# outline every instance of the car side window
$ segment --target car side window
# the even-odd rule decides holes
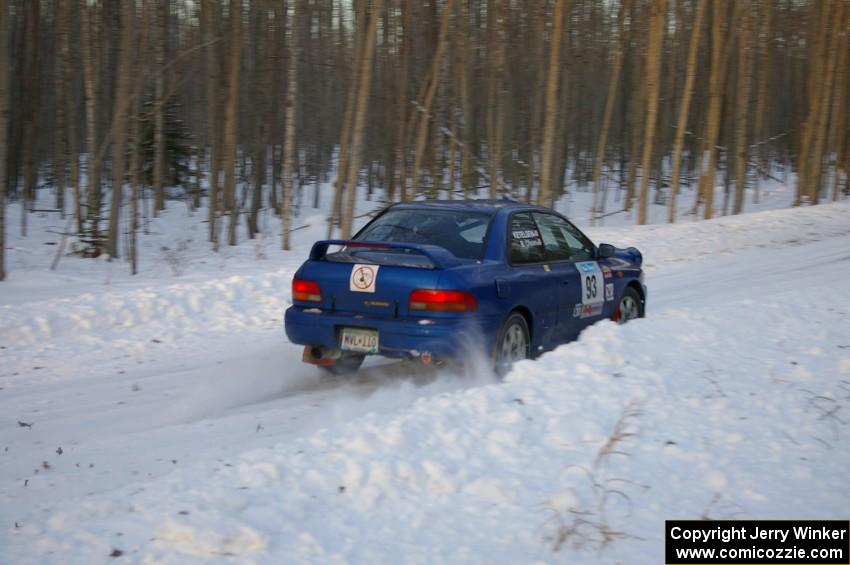
[[[512,264],[534,263],[543,261],[545,257],[543,242],[540,232],[530,213],[518,213],[511,216],[509,242],[509,257]]]
[[[553,214],[539,213],[533,213],[532,216],[539,229],[544,246],[545,258],[548,261],[568,260],[572,258],[572,252],[563,230],[559,224],[563,223],[561,219]]]
[[[544,243],[547,260],[563,260],[568,259],[576,261],[587,261],[596,258],[593,245],[577,228],[562,218],[553,214],[539,213],[534,213],[533,217],[540,229]]]

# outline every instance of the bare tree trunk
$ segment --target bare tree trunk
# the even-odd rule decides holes
[[[635,188],[637,182],[638,162],[637,156],[639,152],[643,122],[641,108],[645,108],[646,92],[646,82],[639,80],[631,104],[630,114],[628,119],[631,132],[628,169],[627,173],[626,188],[623,209],[628,212],[634,204]],[[643,68],[647,65],[645,61],[637,64],[634,72],[636,76],[644,75]]]
[[[459,2],[457,10],[457,47],[459,64],[457,70],[457,93],[460,109],[461,163],[460,178],[464,197],[469,198],[477,177],[471,149],[473,138],[472,132],[474,119],[470,91],[470,73],[471,61],[470,44],[466,20],[469,16],[466,2]]]
[[[845,2],[835,2],[834,7],[833,24],[827,53],[827,57],[822,89],[818,93],[821,98],[815,128],[814,146],[810,172],[807,176],[808,188],[808,198],[810,204],[817,204],[820,198],[823,161],[823,152],[829,126],[828,121],[831,105],[831,98],[836,72],[835,64],[837,59],[837,54],[840,34],[840,30],[846,27],[846,21],[844,15],[846,11]]]
[[[272,1],[271,42],[271,48],[275,54],[272,60],[268,79],[270,83],[269,97],[272,102],[270,106],[271,110],[268,136],[270,147],[271,183],[268,195],[268,206],[275,216],[280,216],[280,209],[278,189],[278,180],[282,167],[280,157],[282,150],[278,151],[278,137],[283,119],[279,110],[280,104],[276,103],[282,95],[280,85],[283,81],[275,79],[282,68],[283,54],[285,50],[286,39],[285,35],[286,31],[284,14],[287,3]]]
[[[206,48],[206,68],[207,126],[209,143],[208,162],[208,218],[209,240],[213,245],[213,249],[217,251],[219,244],[219,198],[220,194],[219,185],[219,165],[221,157],[219,147],[220,130],[218,116],[220,110],[219,95],[219,49],[214,39],[218,31],[218,22],[221,15],[220,6],[218,0],[203,0],[202,9],[202,18]]]
[[[402,0],[400,4],[403,37],[402,42],[401,57],[398,79],[398,94],[396,154],[395,159],[397,171],[396,183],[401,201],[408,201],[407,180],[406,145],[406,137],[408,133],[405,127],[407,120],[407,115],[410,104],[408,97],[412,37],[412,7],[410,3]]]
[[[457,183],[456,179],[457,173],[457,168],[456,164],[457,160],[457,140],[453,135],[449,141],[448,166],[448,176],[446,190],[446,196],[449,200],[453,199],[453,194]]]
[[[609,129],[614,107],[619,79],[621,73],[625,35],[625,17],[628,11],[631,0],[623,0],[619,8],[618,21],[618,38],[613,58],[611,71],[599,138],[596,148],[594,168],[593,191],[593,196],[591,212],[591,225],[595,225],[599,215],[604,211],[600,209],[601,172],[605,157]]]
[[[165,209],[164,186],[165,154],[165,67],[165,54],[167,42],[168,23],[170,0],[157,0],[156,19],[157,34],[156,45],[156,65],[157,71],[155,83],[155,97],[153,109],[154,117],[154,152],[153,175],[154,209],[154,216]]]
[[[687,65],[687,73],[677,123],[672,162],[671,183],[668,216],[668,220],[671,224],[676,221],[677,208],[676,208],[680,182],[682,154],[689,110],[693,93],[693,87],[696,74],[696,62],[702,31],[704,17],[708,0],[698,0],[692,33],[689,47]]]
[[[331,214],[328,220],[327,237],[331,237],[335,226],[341,225],[343,216],[342,203],[345,189],[349,158],[349,149],[357,100],[355,94],[358,90],[358,83],[363,63],[364,28],[362,27],[366,18],[366,8],[368,3],[364,0],[360,4],[356,24],[357,28],[354,34],[354,55],[351,68],[352,72],[348,92],[340,139],[337,163],[337,174],[334,184],[334,194]]]
[[[6,279],[5,259],[5,232],[7,177],[7,142],[9,99],[8,69],[9,65],[10,19],[11,17],[8,0],[0,0],[0,282]]]
[[[64,90],[68,93],[64,100],[58,100],[57,104],[66,103],[68,149],[70,160],[70,181],[72,186],[74,198],[74,207],[73,212],[76,222],[77,234],[83,234],[83,224],[80,179],[78,142],[77,135],[76,98],[74,91],[74,69],[71,64],[70,47],[70,34],[71,18],[74,11],[73,0],[62,0],[62,19],[60,31],[60,38],[61,66],[63,70]]]
[[[725,37],[727,4],[718,2],[712,4],[714,20],[712,24],[712,52],[709,85],[709,105],[703,154],[700,159],[700,191],[704,200],[704,219],[711,219],[713,214],[713,202],[715,183],[717,156],[716,148],[720,127],[725,78],[725,64],[724,49],[726,45]]]
[[[826,56],[824,52],[825,46],[825,39],[820,31],[827,29],[831,5],[826,3],[811,3],[810,8],[810,17],[812,21],[818,15],[819,24],[813,48],[809,51],[810,67],[807,83],[808,107],[808,112],[801,128],[802,131],[798,164],[797,188],[795,198],[795,206],[801,205],[803,197],[807,192],[811,147],[814,142],[816,123],[820,110],[824,60]]]
[[[544,31],[545,27],[547,0],[532,0],[527,2],[530,21],[529,42],[530,40],[529,55],[531,57],[530,82],[533,86],[529,95],[528,136],[527,164],[528,168],[527,184],[524,201],[531,203],[534,198],[534,190],[538,180],[538,149],[541,144],[541,124],[544,89],[538,86],[545,81],[545,46]]]
[[[757,144],[758,160],[759,164],[766,172],[767,168],[766,154],[767,136],[764,126],[764,121],[768,99],[768,85],[770,54],[770,44],[772,36],[773,0],[760,0],[759,20],[763,23],[758,39],[760,55],[759,74],[756,101],[754,134]],[[757,174],[755,178],[753,200],[757,205],[759,199],[759,189],[761,174]]]
[[[230,34],[231,41],[230,52],[230,64],[228,80],[228,92],[224,131],[223,148],[224,154],[223,158],[224,180],[224,205],[229,215],[228,232],[228,245],[236,245],[236,229],[238,222],[239,213],[235,195],[236,189],[236,154],[237,150],[236,141],[237,133],[239,86],[241,54],[242,0],[230,0],[230,10],[229,15],[231,27]]]
[[[834,97],[835,107],[833,111],[834,118],[830,121],[835,125],[835,152],[834,185],[832,195],[832,200],[837,201],[839,197],[842,174],[842,163],[844,167],[844,175],[847,176],[847,163],[842,161],[848,134],[845,123],[846,119],[848,98],[847,94],[848,58],[848,49],[850,45],[850,34],[846,24],[841,28],[841,37],[838,44],[839,54],[836,79],[834,90]],[[845,21],[850,20],[850,11],[845,6]]]
[[[646,82],[647,88],[646,124],[641,172],[641,183],[638,214],[638,224],[644,225],[647,221],[647,213],[650,173],[650,168],[657,118],[659,91],[659,81],[661,65],[661,46],[666,20],[666,0],[652,0],[651,12],[650,34],[648,46]]]
[[[54,206],[64,216],[65,207],[66,169],[66,155],[65,138],[67,131],[65,105],[61,102],[71,96],[71,90],[65,91],[64,71],[62,64],[62,23],[59,14],[59,6],[54,6],[54,35],[59,41],[59,46],[55,49],[54,88],[56,99],[55,110],[53,160],[52,165],[55,199]],[[75,119],[73,114],[67,115],[68,121]]]
[[[21,236],[27,236],[27,214],[33,203],[37,180],[37,173],[35,160],[36,140],[36,123],[39,110],[39,90],[40,81],[36,79],[32,83],[32,87],[28,97],[24,129],[23,152],[24,184],[21,202]],[[25,51],[26,63],[26,76],[37,78],[40,53],[38,35],[40,20],[40,2],[28,2],[26,9],[26,28],[27,46]]]
[[[248,237],[253,239],[259,230],[258,220],[262,199],[262,193],[266,178],[266,156],[268,144],[269,121],[267,117],[269,111],[268,96],[270,89],[271,72],[270,68],[271,62],[265,54],[270,44],[267,18],[268,6],[264,1],[252,9],[253,42],[252,57],[254,61],[254,90],[255,102],[253,114],[254,126],[254,148],[252,160],[253,186],[251,197],[250,211],[246,223]]]
[[[441,70],[438,76],[438,85],[430,121],[430,153],[431,157],[429,194],[430,198],[438,198],[443,175],[445,168],[445,158],[444,128],[441,124],[447,123],[446,116],[446,104],[445,93],[446,89],[445,72]]]
[[[547,205],[552,191],[552,163],[555,133],[557,125],[558,94],[561,44],[567,0],[556,0],[553,15],[554,20],[550,47],[549,62],[547,77],[543,140],[541,151],[541,179],[537,199],[537,205]]]
[[[297,121],[298,86],[298,63],[300,54],[299,29],[299,21],[303,16],[304,2],[300,2],[296,5],[290,0],[294,13],[287,18],[290,25],[288,32],[289,57],[286,96],[286,125],[283,151],[282,194],[281,218],[282,222],[282,250],[290,250],[291,214],[291,206],[295,176],[295,137]]]
[[[98,104],[97,98],[99,78],[96,72],[98,66],[97,51],[93,26],[98,18],[92,18],[92,10],[97,10],[96,5],[90,5],[87,0],[79,0],[79,10],[82,15],[81,36],[81,47],[83,51],[85,109],[86,113],[86,139],[87,211],[89,236],[92,245],[98,245],[100,234],[99,226],[100,220],[101,196],[101,163],[97,135],[98,128],[96,111]],[[98,254],[97,248],[94,252]]]
[[[504,53],[505,49],[504,40],[505,12],[505,0],[490,0],[488,11],[490,15],[490,28],[488,32],[492,54],[490,58],[490,94],[488,128],[489,196],[493,199],[497,198],[501,187],[503,139],[505,116],[504,69]]]
[[[349,102],[344,116],[337,160],[337,174],[334,184],[334,193],[331,213],[328,219],[327,235],[330,239],[332,235],[334,227],[341,223],[343,194],[345,189],[345,181],[344,177],[347,173],[348,155],[348,148],[351,135],[351,131],[354,108],[354,90],[350,90],[348,96]]]
[[[135,32],[135,0],[122,0],[121,5],[122,38],[119,71],[117,82],[112,123],[112,192],[108,232],[107,251],[111,259],[119,257],[118,245],[119,225],[119,215],[123,198],[123,185],[125,174],[125,160],[127,129],[127,119],[130,108],[130,77],[133,64],[133,51]]]
[[[348,190],[346,204],[341,216],[341,232],[344,239],[351,238],[355,201],[356,203],[357,183],[360,164],[368,99],[377,24],[383,5],[383,0],[373,0],[372,9],[369,25],[363,48],[363,59],[361,69],[361,75],[358,82],[358,89],[355,116],[352,132],[352,142],[351,157],[349,161],[347,180]]]
[[[195,84],[193,88],[193,101],[194,105],[193,116],[195,127],[197,132],[192,151],[192,156],[195,168],[195,172],[192,187],[192,208],[193,212],[201,207],[201,198],[202,194],[201,183],[201,175],[203,158],[208,142],[203,125],[205,116],[203,63],[204,55],[202,50],[197,57],[195,75]],[[203,43],[202,26],[198,31],[198,44]]]
[[[396,186],[396,170],[395,157],[398,144],[393,132],[396,131],[398,105],[387,103],[383,111],[382,162],[377,162],[378,174],[382,179],[385,200],[391,202],[395,200]],[[395,37],[397,26],[395,18],[391,18],[390,10],[386,10],[382,16],[382,36],[381,43],[384,47],[381,65],[385,69],[393,71],[383,73],[380,90],[388,95],[394,92],[394,84],[398,77],[398,59],[391,58],[391,51],[398,45]]]
[[[141,77],[145,76],[145,55],[147,51],[150,16],[150,5],[152,0],[143,0],[142,7],[142,20],[139,35],[139,45],[136,53],[134,70],[136,79],[134,83],[130,114],[131,124],[132,151],[130,167],[130,180],[131,184],[129,230],[129,259],[132,275],[138,274],[138,247],[137,243],[138,221],[138,197],[141,178],[140,169],[142,154],[143,139],[139,113],[139,100],[143,92],[144,82]]]
[[[447,42],[448,28],[454,0],[447,0],[443,10],[438,42],[433,60],[427,89],[424,98],[420,103],[418,109],[419,120],[416,132],[416,143],[414,151],[414,163],[412,173],[412,188],[415,192],[419,186],[422,165],[426,148],[427,134],[432,117],[431,110],[433,101],[439,85],[442,66]]]
[[[738,53],[738,80],[736,98],[735,141],[735,165],[736,169],[735,186],[734,214],[739,214],[743,211],[744,197],[746,186],[747,160],[748,155],[747,132],[747,120],[749,105],[750,86],[752,78],[749,60],[750,42],[750,11],[749,6],[745,5],[739,23],[740,27]]]

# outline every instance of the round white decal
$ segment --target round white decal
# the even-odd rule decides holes
[[[374,293],[379,265],[371,265],[355,264],[352,268],[349,285],[350,291],[357,292],[365,292]]]

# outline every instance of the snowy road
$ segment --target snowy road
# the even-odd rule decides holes
[[[464,370],[429,370],[413,364],[372,364],[351,380],[322,378],[319,370],[300,363],[301,349],[286,343],[280,327],[280,310],[286,305],[286,284],[293,269],[285,268],[271,273],[226,279],[200,289],[171,285],[91,297],[90,304],[41,299],[21,306],[7,306],[0,337],[0,548],[7,542],[25,548],[27,537],[62,528],[49,525],[51,515],[89,498],[109,498],[113,492],[142,492],[187,467],[234,463],[240,453],[308,438],[322,428],[334,428],[372,412],[379,414],[403,413],[420,399],[496,383],[480,363]],[[722,223],[716,224],[715,240],[724,242],[721,253],[692,256],[686,250],[704,240],[706,224],[695,224],[692,245],[680,240],[681,251],[658,252],[661,260],[654,262],[650,243],[641,245],[648,263],[649,319],[669,314],[674,320],[681,307],[708,317],[720,308],[729,326],[744,327],[760,304],[785,305],[803,319],[807,316],[806,300],[826,305],[847,295],[843,282],[850,278],[850,235],[836,216],[847,216],[847,205],[824,207],[830,220],[800,228],[776,226],[770,212],[764,215],[764,230],[784,234],[769,241],[754,240]],[[194,302],[219,293],[223,306],[193,307]],[[664,226],[648,232],[629,232],[632,236],[665,239]],[[836,331],[850,344],[850,323]],[[545,359],[522,367],[526,373],[546,364]],[[837,360],[838,366],[850,372],[850,361]],[[117,311],[105,323],[103,308]],[[673,226],[678,238],[689,226]],[[580,351],[584,340],[569,351]]]
[[[806,285],[811,284],[816,288],[823,284],[838,284],[850,274],[850,236],[838,236],[828,240],[775,249],[752,249],[733,254],[704,260],[697,266],[682,263],[661,267],[652,272],[647,281],[651,291],[650,312],[658,312],[666,308],[687,305],[691,307],[708,307],[746,299],[757,300],[779,294],[797,290],[805,292]]]
[[[7,417],[0,431],[0,446],[8,451],[0,461],[0,499],[9,502],[0,506],[0,520],[23,519],[20,502],[27,499],[33,512],[51,508],[58,500],[98,492],[163,475],[187,459],[223,459],[235,451],[295,437],[374,411],[393,411],[412,403],[419,398],[493,381],[482,366],[464,373],[428,370],[415,363],[396,363],[367,367],[353,380],[326,378],[315,368],[300,363],[301,348],[288,344],[279,331],[271,331],[242,343],[236,337],[231,349],[212,356],[193,356],[181,351],[177,359],[159,360],[154,371],[140,366],[85,379],[84,385],[72,379],[17,386],[2,391],[0,412]],[[754,301],[798,288],[802,279],[839,280],[850,275],[850,236],[772,250],[757,249],[703,260],[697,265],[683,263],[655,269],[648,277],[650,315],[681,306],[705,308],[750,298]],[[11,419],[34,424],[31,429],[15,429]],[[50,473],[39,470],[44,460],[51,466]],[[28,480],[27,490],[21,490],[21,482]],[[33,476],[35,470],[49,479]],[[24,453],[26,457],[9,456]]]

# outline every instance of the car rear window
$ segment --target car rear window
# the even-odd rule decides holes
[[[354,240],[381,242],[424,244],[439,246],[447,250],[457,257],[469,259],[479,259],[483,256],[488,227],[493,214],[458,210],[434,210],[419,208],[417,209],[390,209],[369,224],[355,236]]]

